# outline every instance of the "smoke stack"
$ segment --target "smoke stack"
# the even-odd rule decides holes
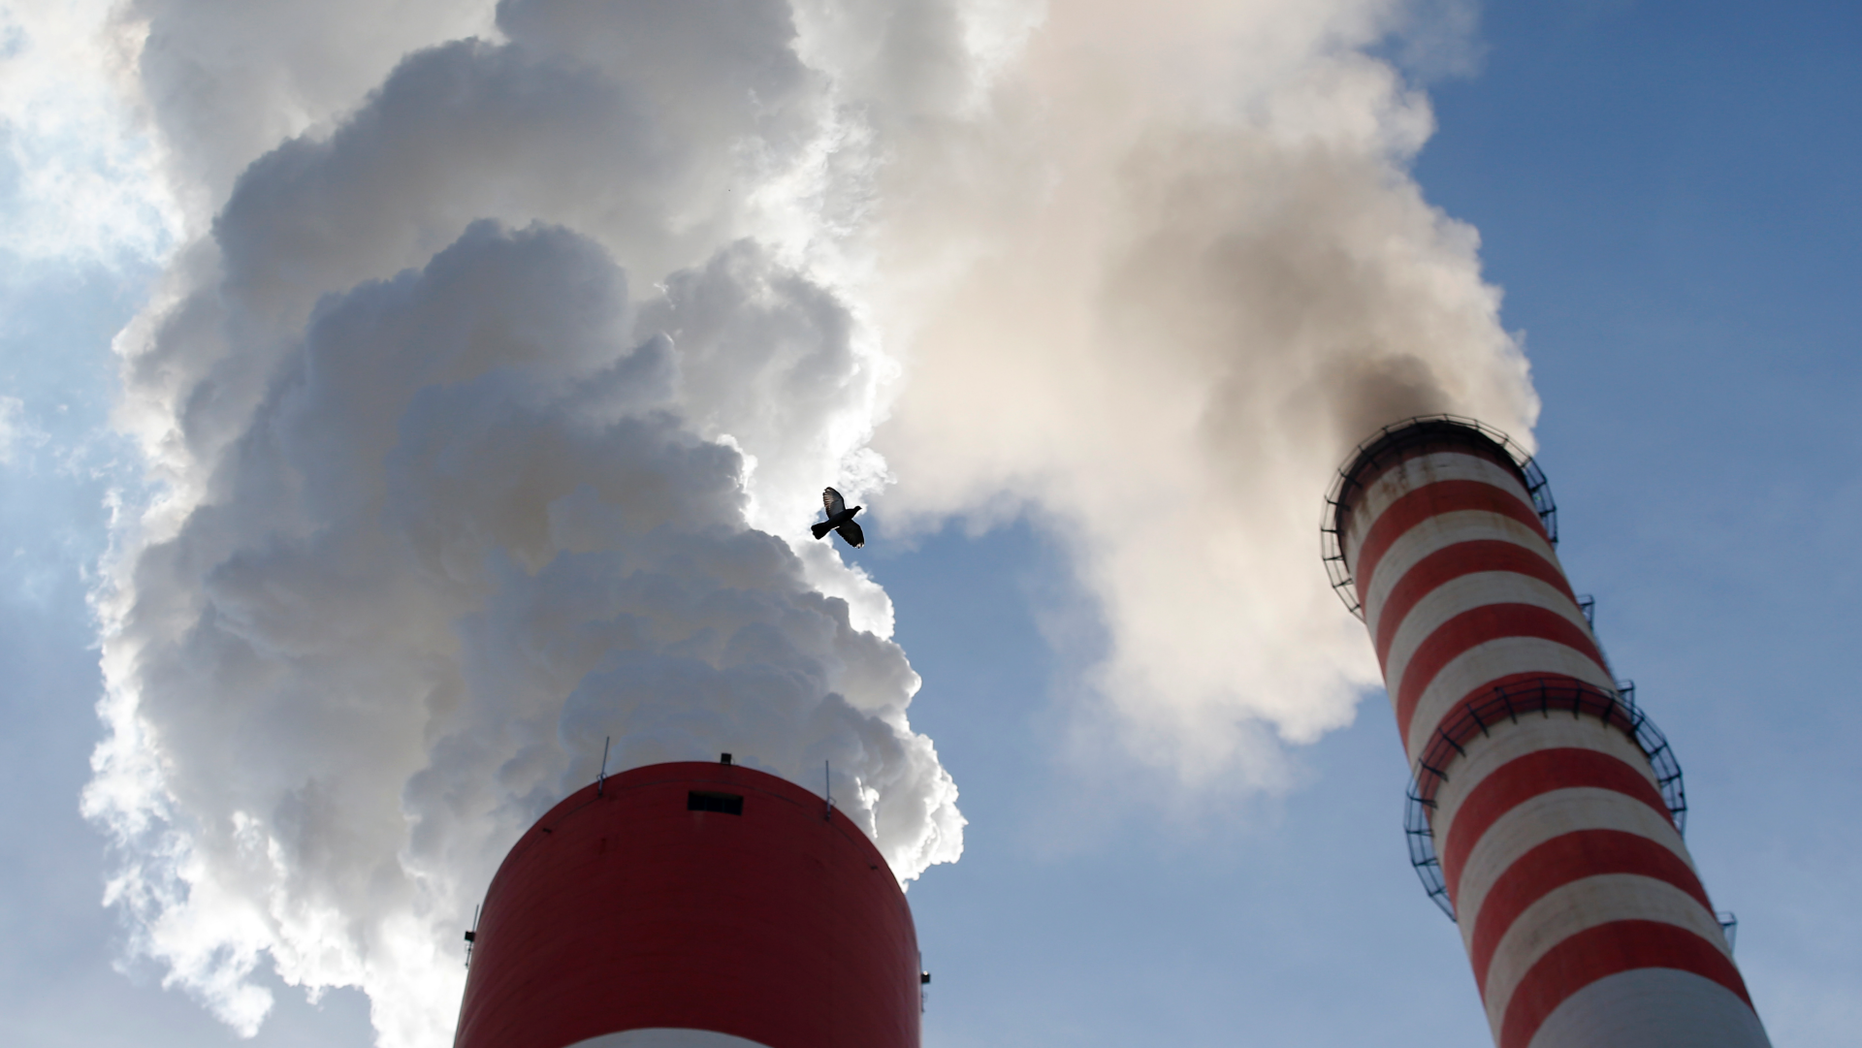
[[[1341,474],[1328,505],[1325,557],[1341,596],[1364,620],[1375,645],[1412,771],[1411,854],[1428,887],[1459,924],[1498,1048],[1600,1048],[1604,1046],[1757,1046],[1769,1044],[1679,831],[1685,806],[1673,757],[1626,687],[1619,688],[1554,552],[1556,517],[1543,476],[1507,439],[1470,421],[1434,416],[1387,428],[1361,448]]]
[[[921,977],[914,928],[904,894],[879,852],[854,823],[810,792],[772,775],[728,763],[668,763],[628,771],[581,790],[558,804],[517,841],[491,883],[475,933],[455,1047],[472,1048],[918,1048]]]

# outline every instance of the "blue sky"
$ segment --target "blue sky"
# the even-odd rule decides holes
[[[1860,1022],[1853,988],[1862,982],[1862,911],[1851,891],[1861,843],[1847,814],[1862,798],[1856,589],[1862,382],[1857,176],[1862,164],[1862,74],[1851,60],[1862,19],[1841,6],[1594,4],[1484,7],[1485,59],[1476,75],[1430,85],[1440,127],[1414,168],[1431,201],[1480,228],[1487,276],[1505,289],[1505,324],[1523,332],[1544,408],[1536,434],[1560,512],[1560,553],[1577,590],[1597,596],[1597,627],[1615,665],[1674,744],[1687,777],[1690,845],[1716,904],[1740,917],[1736,955],[1775,1044],[1843,1044]],[[880,573],[901,605],[901,635],[928,681],[919,718],[941,743],[973,821],[965,861],[914,889],[913,902],[939,982],[926,1025],[933,1043],[1488,1044],[1460,942],[1408,871],[1400,832],[1403,767],[1382,695],[1367,696],[1354,725],[1301,752],[1307,783],[1264,812],[1199,811],[1193,837],[1132,817],[1120,842],[1049,858],[1038,849],[1045,759],[1037,746],[970,759],[943,701],[976,718],[1014,708],[1031,717],[1049,694],[1052,665],[1035,632],[977,631],[954,651],[915,633],[909,563]],[[1013,530],[980,543],[1036,594],[1055,584],[1028,533]],[[945,682],[940,665],[970,652],[993,669]],[[1013,897],[1004,938],[996,892]],[[998,659],[1026,667],[999,685]],[[993,791],[1001,767],[1021,770]]]
[[[1847,6],[1596,3],[1484,7],[1475,71],[1427,84],[1439,128],[1412,169],[1431,202],[1479,229],[1486,278],[1505,289],[1504,326],[1522,333],[1543,407],[1536,438],[1560,508],[1561,553],[1576,589],[1596,595],[1598,629],[1616,667],[1675,746],[1687,778],[1690,845],[1717,906],[1739,914],[1737,959],[1776,1044],[1839,1044],[1862,1023],[1862,909],[1852,888],[1862,846],[1848,815],[1862,805],[1855,600],[1862,564],[1851,537],[1862,512],[1858,265],[1862,16]],[[1404,764],[1381,694],[1365,695],[1354,724],[1294,750],[1293,786],[1277,797],[1170,791],[1141,768],[1072,761],[1052,728],[1083,687],[1082,669],[1103,642],[1060,550],[1038,519],[893,543],[880,516],[859,559],[893,597],[898,638],[925,682],[911,713],[957,781],[968,826],[962,861],[930,869],[910,893],[932,982],[926,1045],[1487,1044],[1489,1039],[1455,928],[1427,901],[1406,863],[1401,828]],[[127,447],[105,432],[114,391],[108,340],[143,301],[151,267],[37,260],[9,265],[0,302],[0,394],[20,401],[0,499],[4,817],[1,999],[20,1044],[101,1046],[241,1043],[143,960],[117,970],[126,932],[103,907],[103,839],[76,811],[96,739],[97,653],[84,592],[108,540],[105,490],[135,481]],[[369,1044],[362,995],[340,989],[313,1006],[287,990],[253,1045]],[[1315,561],[1320,490],[1309,495]]]

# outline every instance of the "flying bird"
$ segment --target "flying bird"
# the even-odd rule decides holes
[[[836,531],[852,548],[860,548],[864,546],[863,530],[852,519],[864,507],[858,506],[848,508],[841,494],[835,488],[829,487],[823,490],[823,505],[829,519],[813,524],[811,530],[816,539],[824,538],[829,531]]]

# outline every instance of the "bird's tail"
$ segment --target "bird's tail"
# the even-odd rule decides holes
[[[814,538],[820,539],[826,536],[833,527],[832,522],[820,522],[812,525],[811,530]]]

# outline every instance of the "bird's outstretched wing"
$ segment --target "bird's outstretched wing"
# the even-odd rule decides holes
[[[854,548],[862,548],[864,544],[864,536],[860,525],[852,521],[847,521],[836,529],[839,535]]]
[[[837,490],[831,487],[826,487],[823,492],[823,505],[830,518],[843,512],[845,508],[845,503],[843,498]]]

